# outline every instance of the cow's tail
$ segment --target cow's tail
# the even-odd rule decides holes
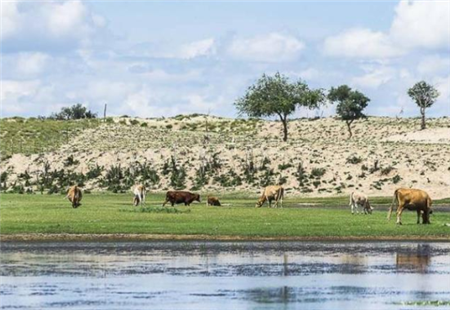
[[[398,200],[398,190],[399,189],[395,190],[393,200],[390,207],[388,214],[387,219],[390,220],[393,209],[394,208],[394,204],[396,204],[397,206]]]

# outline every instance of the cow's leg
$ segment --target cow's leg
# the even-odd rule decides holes
[[[352,199],[350,199],[349,206],[351,210],[352,216],[354,213],[354,205]]]
[[[169,203],[169,201],[166,197],[166,199],[162,206],[164,207],[165,206],[168,201]]]
[[[144,191],[142,195],[142,204],[145,205],[145,200],[146,196]]]
[[[420,224],[420,220],[421,212],[420,210],[417,210],[417,224]],[[422,222],[423,223],[424,223],[423,219]]]
[[[427,210],[423,212],[422,217],[422,224],[430,224],[429,217],[429,211],[427,208]]]
[[[397,219],[396,224],[401,225],[402,225],[401,220],[401,216],[404,209],[403,206],[401,207],[399,207],[397,213]]]

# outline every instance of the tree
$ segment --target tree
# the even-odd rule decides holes
[[[434,103],[439,95],[439,92],[433,86],[429,84],[424,81],[419,81],[421,82],[416,83],[413,87],[408,90],[408,94],[416,103],[419,107],[422,118],[421,128],[422,130],[426,128],[425,117],[425,109],[431,107]]]
[[[352,135],[351,126],[354,121],[361,118],[366,118],[366,115],[361,112],[367,107],[367,106],[370,99],[360,92],[352,89],[346,85],[342,85],[336,88],[332,87],[328,95],[328,99],[333,103],[338,102],[337,106],[336,111],[340,118],[345,121],[349,132],[349,136],[351,139]]]
[[[78,104],[74,105],[70,107],[63,107],[59,113],[53,113],[50,117],[51,119],[62,120],[73,120],[87,118],[96,118],[97,114],[89,110],[85,107],[78,103]]]
[[[250,117],[263,117],[278,116],[283,125],[283,141],[287,141],[288,135],[288,116],[295,112],[296,108],[300,106],[312,109],[317,108],[324,102],[325,96],[321,89],[311,90],[306,83],[300,80],[293,83],[290,83],[287,77],[277,72],[274,76],[263,75],[256,83],[248,88],[246,94],[234,103],[240,114],[245,114]]]

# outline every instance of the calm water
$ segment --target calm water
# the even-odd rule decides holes
[[[400,303],[415,301],[450,301],[450,243],[320,243],[264,242],[232,243],[186,242],[159,242],[153,243],[135,242],[131,243],[24,243],[2,244],[0,282],[1,309],[242,309],[448,309],[450,306],[407,306]]]

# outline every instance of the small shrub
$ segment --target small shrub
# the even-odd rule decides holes
[[[398,175],[396,175],[392,178],[392,182],[395,184],[396,184],[403,179]]]
[[[347,163],[352,164],[358,164],[362,162],[362,158],[360,157],[358,157],[354,155],[351,156],[346,159],[346,161]]]
[[[77,165],[79,164],[79,161],[74,159],[73,155],[69,155],[71,156],[68,156],[64,162],[65,167],[66,166],[70,166]]]
[[[326,169],[324,168],[313,168],[311,172],[311,176],[315,177],[316,178],[320,178],[326,173]]]
[[[395,169],[395,168],[391,166],[387,166],[389,167],[382,168],[380,172],[382,176],[383,175],[388,175],[391,171]]]
[[[278,165],[278,169],[282,171],[283,171],[292,167],[293,167],[293,165],[289,163],[285,164],[282,164]]]

